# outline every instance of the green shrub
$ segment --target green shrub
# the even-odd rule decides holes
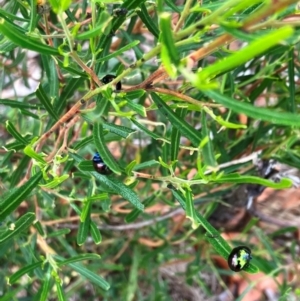
[[[2,145],[0,156],[1,278],[1,300],[113,300],[167,300],[168,290],[156,279],[160,266],[174,260],[186,260],[190,262],[186,275],[187,283],[205,287],[197,273],[213,269],[216,276],[226,271],[214,267],[212,262],[201,256],[201,251],[209,249],[209,254],[216,252],[227,260],[232,247],[207,220],[217,204],[233,185],[249,183],[283,189],[293,185],[289,178],[276,182],[243,172],[243,168],[250,167],[255,154],[299,167],[298,140],[300,120],[298,115],[296,82],[299,70],[298,57],[299,21],[294,18],[297,1],[286,0],[278,1],[198,1],[194,0],[178,1],[139,1],[135,0],[115,1],[51,1],[10,1],[2,1],[3,6],[0,10],[0,39],[1,65],[0,134]],[[245,228],[243,235],[258,238],[261,244],[251,246],[254,261],[244,269],[251,274],[260,270],[267,274],[278,274],[285,259],[273,250],[266,234],[254,227],[256,220],[252,219]],[[106,167],[104,174],[95,172],[92,159],[98,151]],[[177,230],[171,218],[183,212],[188,219]],[[282,298],[288,298],[291,286],[279,285]],[[144,208],[157,208],[150,212]],[[268,253],[259,248],[268,248]],[[244,157],[249,160],[235,160]]]

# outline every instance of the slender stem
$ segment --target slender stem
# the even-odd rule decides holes
[[[265,6],[254,14],[251,15],[245,20],[243,28],[246,29],[253,25],[257,24],[259,21],[264,19],[275,14],[277,12],[283,9],[288,6],[300,2],[296,0],[284,0],[278,1],[272,0],[274,1],[268,1],[270,5],[265,5]]]
[[[208,181],[203,179],[199,180],[187,180],[172,176],[164,176],[166,177],[155,176],[148,174],[137,172],[133,172],[134,176],[138,178],[143,178],[155,180],[164,182],[168,182],[174,184],[186,184],[190,186],[200,184],[204,184],[208,183]],[[258,157],[261,152],[262,151],[258,151],[240,159],[234,160],[221,164],[218,166],[218,170],[231,166],[239,164],[257,160]],[[207,175],[211,174],[214,170],[206,170],[204,174]]]
[[[190,6],[192,5],[193,1],[194,0],[187,0],[185,4],[184,8],[182,12],[179,20],[176,25],[174,29],[174,32],[177,32],[182,25],[184,21],[185,21],[187,17],[190,12]]]
[[[72,51],[71,54],[71,56],[78,64],[92,79],[98,86],[102,86],[103,85],[96,74],[95,74],[93,70],[88,67],[84,63],[80,58],[76,52]]]
[[[193,98],[183,94],[176,91],[171,90],[163,88],[158,88],[154,87],[156,88],[151,88],[145,89],[149,92],[156,92],[164,94],[172,95],[188,102],[201,108],[205,106],[210,107],[220,107],[220,105],[219,104],[215,104],[203,102],[201,102]]]
[[[170,218],[180,214],[183,214],[184,212],[182,208],[177,208],[161,216],[156,217],[152,219],[141,222],[134,223],[130,224],[116,225],[112,225],[104,224],[98,225],[98,229],[103,230],[124,231],[129,230],[138,229],[152,225],[159,222]],[[78,229],[78,224],[70,224],[66,225],[62,224],[63,225],[59,225],[61,228],[68,227],[71,229]],[[67,221],[63,220],[61,221],[64,222],[68,222],[68,219]],[[48,225],[46,221],[44,224]],[[58,224],[60,223],[56,223],[54,224]],[[99,216],[98,214],[97,217]],[[58,221],[53,221],[56,222]]]
[[[73,39],[72,35],[71,35],[67,25],[64,18],[64,14],[65,13],[61,12],[57,15],[59,15],[60,21],[68,42],[70,51],[72,52],[73,50]]]
[[[204,179],[198,180],[187,180],[172,176],[167,176],[163,177],[159,176],[155,176],[148,174],[137,172],[133,172],[134,176],[138,178],[143,178],[155,180],[163,182],[166,182],[180,186],[181,186],[184,184],[189,186],[202,184],[206,184],[209,182],[206,180],[202,180]]]

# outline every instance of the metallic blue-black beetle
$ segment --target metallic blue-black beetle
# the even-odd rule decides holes
[[[105,84],[108,84],[110,82],[117,77],[114,75],[109,74],[105,76],[100,80]],[[116,89],[117,91],[122,89],[122,85],[121,82],[117,82],[119,83],[116,83]]]
[[[119,7],[121,8],[117,8],[113,10],[113,15],[117,17],[123,16],[127,16],[126,15],[128,12],[129,11],[125,8]]]
[[[103,175],[107,175],[111,174],[111,171],[104,162],[100,156],[98,152],[96,152],[92,160],[94,168],[97,172]]]
[[[251,254],[251,250],[248,247],[244,246],[240,246],[233,249],[228,257],[228,265],[230,269],[236,272],[238,272],[244,269],[249,266],[250,261],[252,258]]]

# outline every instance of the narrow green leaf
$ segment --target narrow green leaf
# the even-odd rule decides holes
[[[72,2],[72,0],[60,0],[61,9],[62,11],[66,11],[70,6]]]
[[[6,106],[13,107],[11,108],[28,109],[34,109],[34,110],[38,109],[38,107],[37,105],[33,105],[26,103],[25,103],[18,101],[7,99],[0,99],[0,104]]]
[[[72,1],[73,0],[49,0],[49,1],[51,5],[52,9],[56,14],[61,13],[68,9]]]
[[[143,169],[151,168],[152,167],[156,167],[160,166],[160,163],[158,161],[154,160],[148,160],[150,161],[146,161],[136,165],[135,166],[133,170],[135,171]]]
[[[199,222],[197,218],[196,213],[194,206],[192,193],[190,190],[186,189],[185,191],[186,197],[186,217],[190,219],[192,222],[192,228],[195,229],[198,227],[200,223]]]
[[[87,238],[90,226],[90,221],[91,221],[90,217],[91,209],[90,203],[88,203],[86,210],[85,219],[84,221],[80,221],[78,230],[77,235],[77,244],[80,246],[84,244]]]
[[[54,254],[54,258],[56,258],[60,261],[57,262],[57,264],[59,267],[66,265],[68,265],[71,263],[80,262],[78,261],[93,260],[97,260],[101,259],[101,256],[99,254],[91,253],[84,253],[86,254],[81,254],[77,256],[72,256],[71,258],[62,260],[60,259],[62,258],[55,255]]]
[[[80,149],[89,144],[93,142],[93,138],[94,137],[90,136],[88,137],[87,137],[83,139],[74,145],[74,150],[76,150]]]
[[[255,40],[261,38],[255,33],[251,33],[243,30],[242,28],[236,27],[235,21],[233,21],[233,24],[230,24],[230,22],[227,24],[221,23],[220,26],[227,32],[234,37],[242,41],[251,42]]]
[[[162,41],[163,45],[167,51],[172,63],[176,64],[177,65],[178,64],[180,59],[175,43],[173,36],[173,31],[171,27],[171,14],[165,12],[160,15],[160,25],[161,33],[160,37]]]
[[[217,183],[231,183],[240,184],[245,183],[252,184],[256,184],[277,189],[284,189],[289,188],[293,185],[292,180],[286,178],[282,178],[279,182],[273,182],[273,181],[258,177],[245,175],[241,175],[236,173],[232,173],[234,174],[222,175],[220,178],[213,180]]]
[[[29,161],[31,160],[30,157],[26,156],[24,156],[18,163],[17,167],[13,172],[11,175],[10,182],[10,187],[15,187],[20,180],[23,175],[25,170],[27,169]]]
[[[180,14],[181,12],[179,8],[177,6],[173,1],[174,0],[165,0],[165,3],[176,12]]]
[[[131,175],[132,171],[136,165],[136,160],[131,161],[128,165],[127,165],[125,169],[125,173],[129,176]]]
[[[244,48],[237,51],[224,59],[220,60],[215,63],[210,65],[197,73],[198,78],[197,82],[201,85],[201,82],[204,82],[214,77],[219,74],[232,69],[243,64],[281,42],[282,40],[286,39],[292,35],[294,31],[292,27],[288,26],[283,26],[257,39]]]
[[[70,205],[77,214],[77,215],[81,215],[81,211],[78,206],[74,203],[70,203]]]
[[[30,226],[31,226],[35,219],[35,214],[31,212],[28,212],[21,217],[14,223],[10,225],[9,229],[4,232],[3,231],[0,235],[0,243],[3,243],[8,240],[19,234],[21,231],[25,230]]]
[[[6,147],[9,151],[10,150],[18,151],[24,148],[24,144],[22,144],[19,142],[16,141],[11,143],[6,144],[5,148]]]
[[[250,93],[249,97],[250,103],[252,103],[262,94],[264,90],[266,90],[270,89],[273,84],[274,84],[274,80],[270,78],[264,78],[266,79],[262,79],[259,85]]]
[[[123,6],[127,8],[129,10],[134,9],[138,7],[143,3],[146,1],[144,0],[126,0],[123,2]]]
[[[297,111],[296,97],[295,84],[295,70],[294,53],[295,49],[293,46],[289,51],[288,69],[289,91],[289,107],[291,112],[294,113]]]
[[[70,62],[70,64],[65,66],[63,60],[56,58],[57,63],[59,67],[67,71],[71,74],[77,77],[69,79],[72,80],[76,80],[81,81],[87,79],[87,73],[81,71],[83,70],[79,68],[79,66],[74,63]]]
[[[123,47],[120,48],[113,52],[108,55],[105,56],[101,58],[96,61],[98,63],[103,61],[105,62],[114,57],[118,56],[124,52],[131,49],[136,46],[141,42],[137,40],[135,40],[128,44]]]
[[[68,98],[72,97],[74,95],[74,91],[84,82],[85,78],[84,79],[85,74],[81,74],[80,77],[76,78],[71,78],[68,82],[66,86],[64,87],[62,92],[59,98],[56,99],[53,106],[56,113],[59,115],[63,112],[63,110],[66,106],[67,102],[66,102]]]
[[[39,184],[40,187],[43,187],[48,189],[52,189],[58,186],[63,182],[69,178],[69,175],[67,174],[65,174],[61,176],[56,176],[54,179],[49,182],[45,184]]]
[[[48,97],[51,99],[55,99],[59,98],[59,90],[60,88],[57,69],[57,63],[51,56],[41,55],[42,64],[48,79],[51,79],[51,83],[48,83],[49,89]]]
[[[108,199],[104,201],[103,202],[101,205],[102,209],[104,213],[108,213],[111,212],[111,201],[112,200]]]
[[[58,50],[54,48],[41,43],[40,40],[29,37],[31,36],[26,36],[25,33],[21,32],[18,28],[18,26],[10,24],[9,22],[3,19],[0,19],[0,33],[1,33],[6,37],[17,45],[23,48],[35,51],[42,54],[53,55],[57,55],[59,54]]]
[[[37,19],[37,0],[32,0],[30,4],[30,17],[29,32],[33,32],[36,27]]]
[[[146,7],[145,4],[141,4],[140,7],[142,9],[138,10],[137,9],[137,13],[140,18],[149,31],[150,32],[157,38],[159,37],[159,30],[156,23],[155,22],[155,18],[151,17],[150,16]]]
[[[279,112],[274,110],[261,107],[256,107],[250,104],[239,101],[241,100],[236,100],[218,92],[214,90],[203,90],[202,92],[209,97],[228,108],[237,113],[242,113],[257,120],[261,120],[270,122],[275,124],[291,126],[295,126],[300,127],[300,120],[299,115],[285,112]]]
[[[88,31],[86,29],[83,33],[77,34],[79,35],[75,38],[82,39],[91,39],[97,37],[99,40],[103,34],[107,35],[112,29],[112,22],[113,18],[112,17],[107,11],[108,10],[103,10],[97,18],[97,22],[96,27],[92,28],[91,25]],[[92,52],[95,52],[94,48],[93,50],[92,48]]]
[[[87,279],[91,282],[103,289],[107,291],[110,287],[110,284],[107,282],[101,277],[94,273],[90,270],[86,268],[80,264],[76,263],[69,263],[68,266],[69,266],[74,270]],[[62,257],[61,259],[63,259]]]
[[[20,111],[22,115],[31,117],[39,121],[40,121],[40,116],[29,111],[24,109],[20,109]]]
[[[42,225],[40,222],[40,221],[37,220],[33,225],[34,225],[34,226],[37,230],[39,234],[43,237],[45,237],[45,233]]]
[[[95,169],[91,160],[83,160],[78,164],[78,168],[82,171],[87,171],[91,172],[96,170]]]
[[[230,129],[245,129],[248,127],[245,125],[241,124],[237,124],[230,122],[226,121],[220,116],[214,116],[214,120],[220,124],[220,125]],[[207,113],[207,110],[203,110],[206,111]]]
[[[165,177],[169,176],[169,164],[165,163],[169,161],[169,148],[170,148],[169,144],[165,143],[164,144],[162,147],[162,152],[161,156],[158,157],[161,167],[165,167],[160,169],[163,177]]]
[[[2,220],[15,210],[21,203],[31,192],[38,184],[42,177],[42,174],[43,173],[39,172],[32,177],[23,185],[4,198],[3,199],[0,205],[0,221]]]
[[[77,235],[77,244],[80,246],[82,246],[85,242],[87,238],[88,234],[88,232],[90,225],[90,218],[88,218],[83,222],[80,221],[78,230]]]
[[[219,238],[218,237],[220,236],[221,237],[219,233],[205,218],[200,215],[200,219],[198,215],[197,217],[198,219],[201,224],[205,229],[210,236]],[[177,199],[184,211],[186,211],[186,200],[183,194],[179,191],[175,189],[172,189],[172,193],[175,198]],[[220,243],[221,246],[220,251],[220,255],[222,255],[225,259],[230,253],[230,247],[225,240],[224,244]],[[220,239],[223,240],[223,238]]]
[[[254,226],[253,231],[255,235],[259,240],[262,244],[263,249],[268,253],[268,256],[270,256],[270,260],[273,262],[274,266],[274,268],[280,268],[281,266],[281,261],[278,257],[278,253],[272,242],[269,238],[267,234],[261,229],[257,227],[255,227]]]
[[[16,15],[18,14],[9,13],[8,9],[5,6],[5,9],[0,8],[0,16],[4,17],[8,20],[12,20],[19,21],[26,23],[30,22],[29,21],[28,19],[24,19],[23,17]]]
[[[33,148],[32,149],[31,145],[27,145],[24,149],[24,153],[31,158],[32,158],[39,162],[43,164],[46,164],[46,162],[42,156],[35,152]]]
[[[107,11],[108,10],[102,10],[102,11],[99,18],[97,23],[100,24],[102,24],[102,29],[101,29],[103,34],[105,35],[109,35],[112,31],[112,25],[113,27],[112,20],[113,18],[111,16]]]
[[[71,230],[67,228],[63,228],[65,229],[62,229],[55,231],[52,232],[47,234],[46,237],[48,238],[62,236],[70,233],[71,231]]]
[[[21,285],[18,285],[17,287],[12,290],[10,290],[7,292],[2,296],[1,297],[0,301],[12,301],[16,296],[18,294],[22,291],[23,291],[23,289]],[[39,300],[32,300],[35,301],[41,301]]]
[[[100,123],[95,123],[93,129],[93,136],[95,145],[101,157],[105,163],[113,172],[117,174],[121,174],[122,170],[119,166],[114,158],[111,154],[106,145],[104,137],[103,125]]]
[[[126,97],[127,102],[127,106],[133,110],[138,114],[144,117],[147,117],[146,108],[143,106],[132,101],[127,98]]]
[[[178,117],[162,99],[155,93],[151,93],[152,98],[153,100],[156,104],[158,108],[166,118],[168,118],[172,125],[178,129],[182,134],[183,135],[189,139],[195,147],[198,147],[201,141],[201,134],[185,121]]]
[[[104,192],[103,193],[97,194],[90,197],[87,197],[86,200],[91,202],[107,200],[109,197],[108,193]]]
[[[58,298],[59,301],[67,301],[66,297],[65,296],[64,292],[62,288],[62,286],[59,279],[56,279],[55,283],[56,283],[57,294]]]
[[[91,210],[91,202],[89,201],[85,201],[83,207],[80,217],[80,221],[83,222],[89,217]]]
[[[103,33],[103,24],[101,24],[96,27],[92,29],[85,31],[84,32],[77,35],[76,36],[75,38],[79,40],[86,40],[92,38],[101,36]]]
[[[145,93],[145,91],[140,89],[138,90],[137,90],[126,92],[126,97],[127,101],[128,99],[132,100],[141,98]],[[121,92],[124,93],[125,95],[125,92]]]
[[[42,266],[43,262],[44,261],[39,261],[25,266],[20,269],[11,276],[9,277],[8,284],[11,285],[17,282],[22,276],[31,272],[37,268]]]
[[[57,121],[59,118],[55,111],[54,110],[50,100],[48,97],[41,84],[40,83],[36,91],[36,95],[37,97],[43,105],[48,113],[52,117]]]
[[[67,9],[65,12],[68,17],[71,21],[75,23],[77,22],[77,17],[76,19],[75,15],[77,11],[76,9],[73,9],[71,13],[70,9]]]
[[[49,292],[50,294],[51,286],[51,281],[50,274],[51,273],[47,272],[44,278],[44,280],[42,284],[42,288],[41,288],[42,290],[41,295],[39,301],[45,301],[49,300],[48,297]]]
[[[100,174],[96,172],[92,172],[92,175],[96,178],[101,182],[106,185],[111,189],[122,196],[129,201],[132,205],[140,210],[144,210],[144,208],[143,204],[139,201],[138,197],[134,191],[129,188],[121,182],[113,178],[110,178]]]
[[[174,127],[173,125],[171,135],[170,155],[171,161],[173,161],[177,160],[178,152],[179,152],[180,136],[180,132],[177,127]],[[186,115],[187,111],[187,109],[185,108],[178,108],[175,110],[175,114],[177,114],[179,118],[183,120]]]
[[[90,232],[93,240],[96,245],[101,243],[102,241],[102,236],[100,231],[97,226],[95,222],[91,220],[90,227]]]
[[[10,121],[6,121],[6,128],[7,130],[16,140],[25,145],[29,142],[21,135]]]
[[[118,135],[126,139],[133,133],[137,131],[132,129],[131,129],[127,127],[114,124],[110,123],[103,122],[103,128],[109,130],[109,131]]]
[[[126,295],[126,301],[133,301],[135,298],[136,292],[138,289],[138,280],[139,278],[138,273],[139,269],[138,269],[141,262],[141,255],[142,257],[138,244],[135,244],[133,251],[132,262],[129,275],[129,281],[127,286]]]
[[[140,129],[142,130],[140,131],[147,133],[151,138],[155,139],[159,139],[160,137],[160,136],[154,133],[149,130],[143,125],[138,122],[135,118],[131,118],[131,121]]]
[[[51,5],[52,10],[57,14],[59,12],[60,8],[60,0],[49,0],[49,2]]]
[[[177,75],[177,71],[174,67],[172,63],[171,58],[165,45],[162,45],[161,53],[160,54],[162,63],[166,71],[170,77],[175,79]]]
[[[136,208],[131,211],[131,212],[126,215],[125,220],[126,223],[130,223],[137,219],[137,218],[142,211]],[[154,193],[153,195],[145,199],[143,202],[144,207],[147,208],[153,201],[156,197],[156,196]]]
[[[204,111],[203,110],[201,114],[202,134],[202,139],[203,139],[207,137],[207,143],[203,146],[202,151],[204,163],[208,166],[214,167],[217,166],[216,160],[215,159],[213,146],[212,142],[210,138],[210,134],[209,130],[207,126],[207,122],[206,115]]]

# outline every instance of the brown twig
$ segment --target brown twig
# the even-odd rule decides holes
[[[53,151],[48,156],[46,159],[47,162],[50,162],[57,153],[65,151],[68,145],[67,142],[67,136],[70,129],[77,123],[80,118],[80,117],[78,114],[72,118],[71,121],[67,122],[69,123],[63,127],[63,128],[60,132],[58,137],[57,137]],[[93,103],[89,105],[88,108],[89,109],[93,108],[96,105]],[[64,138],[64,140],[63,144],[60,148],[60,150],[58,150],[60,144],[63,138]],[[72,140],[73,142],[74,138],[74,136]],[[67,134],[64,133],[67,132]]]
[[[279,217],[275,217],[269,216],[264,214],[252,207],[249,211],[251,215],[252,215],[259,218],[262,221],[267,223],[276,225],[283,228],[288,227],[300,227],[300,224],[289,222],[291,221],[281,220],[277,218]]]
[[[46,34],[46,35],[50,36],[51,34],[49,27],[48,16],[50,14],[44,14],[44,19],[45,23],[44,30]],[[59,82],[63,82],[65,81],[60,69],[56,62],[55,61],[55,66],[58,78],[61,81]],[[49,45],[52,47],[54,46],[53,41],[51,37],[49,37],[48,40]]]
[[[173,90],[171,90],[164,88],[152,87],[154,88],[147,88],[146,90],[149,92],[157,92],[163,94],[172,95],[188,102],[199,107],[207,106],[208,107],[220,107],[220,105],[218,104],[209,103],[205,102],[201,102],[193,98],[186,95]]]
[[[45,141],[50,135],[71,118],[78,113],[80,108],[84,103],[79,100],[80,101],[77,101],[75,105],[64,115],[45,133],[42,135],[36,143],[36,150],[38,153],[41,149],[41,148]]]
[[[130,230],[134,230],[150,226],[156,223],[173,217],[180,214],[183,214],[184,212],[182,208],[178,208],[174,210],[173,210],[168,213],[158,217],[148,220],[131,224],[114,225],[102,224],[103,225],[98,225],[98,228],[101,230],[124,231]],[[70,224],[62,224],[58,226],[63,228],[65,228],[64,227],[72,229],[78,229],[79,225]],[[50,223],[52,224],[59,224],[59,221],[55,220],[57,221],[50,221],[54,223]],[[49,225],[49,223],[47,222],[43,222],[44,225]],[[77,220],[79,219],[75,219],[73,220]]]
[[[75,51],[72,51],[70,55],[77,63],[90,77],[99,87],[103,85],[96,74],[94,72],[91,68],[87,67],[80,58]]]

